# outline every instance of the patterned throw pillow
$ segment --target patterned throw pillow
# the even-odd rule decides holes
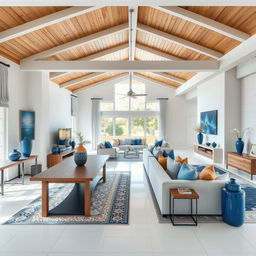
[[[174,152],[173,150],[172,150],[168,152],[165,150],[163,151],[163,155],[164,157],[168,157],[168,156],[172,159],[174,160],[175,159]]]
[[[177,176],[177,180],[196,180],[197,178],[197,170],[191,166],[190,166],[185,163],[182,164]]]
[[[175,161],[169,157],[167,157],[167,173],[171,178],[172,179],[177,179],[177,176],[181,166],[181,164]]]
[[[185,163],[188,164],[188,158],[184,158],[184,159],[179,156],[177,156],[175,160],[177,162],[181,163],[181,164]]]
[[[155,147],[161,147],[163,142],[163,140],[156,140],[154,144]]]
[[[212,165],[207,167],[206,167],[200,172],[199,177],[200,180],[214,180],[216,179],[216,175],[214,166]]]
[[[167,162],[168,158],[167,157],[163,157],[163,155],[161,154],[158,159],[159,164],[160,164],[166,172],[167,169]]]

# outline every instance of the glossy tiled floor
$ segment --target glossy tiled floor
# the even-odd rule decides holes
[[[256,224],[249,224],[245,225],[240,228],[234,228],[224,224],[201,224],[197,227],[174,227],[168,224],[159,224],[157,220],[143,169],[142,163],[118,163],[108,163],[108,170],[117,171],[132,171],[132,177],[130,207],[130,224],[121,226],[105,225],[63,225],[45,226],[0,225],[0,256],[6,256],[13,255],[18,256],[22,255],[27,256],[33,255],[64,256],[89,255],[129,256],[175,255],[188,255],[192,256],[211,255],[217,256],[228,255],[247,255],[256,255],[256,244],[255,240],[256,230]],[[40,194],[40,184],[32,183],[26,180],[26,185],[6,185],[6,195],[0,199],[0,221],[5,220]]]

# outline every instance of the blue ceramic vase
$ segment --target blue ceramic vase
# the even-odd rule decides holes
[[[212,144],[213,149],[214,148],[218,145],[214,142]]]
[[[230,225],[239,227],[239,226],[243,225],[245,217],[245,192],[241,189],[241,185],[238,184],[235,179],[231,178],[230,181],[225,184],[225,187],[222,188],[221,193],[221,205],[223,221]]]
[[[8,155],[9,160],[14,161],[18,161],[20,159],[21,155],[21,153],[16,149],[14,149],[9,155],[9,157]]]
[[[197,135],[198,143],[199,144],[201,145],[203,142],[203,135],[204,134],[200,133]]]
[[[242,138],[238,138],[238,140],[236,142],[236,150],[238,154],[242,154],[243,153],[244,145],[244,141],[243,143]]]
[[[74,156],[74,160],[77,166],[82,166],[86,163],[87,159],[87,152],[76,152]]]
[[[75,148],[76,144],[76,142],[75,141],[71,141],[70,144],[73,150]]]
[[[53,146],[51,150],[52,152],[52,154],[58,154],[59,152],[59,148],[57,146]]]
[[[21,142],[21,151],[24,157],[30,157],[32,149],[32,141],[29,137],[25,137]]]

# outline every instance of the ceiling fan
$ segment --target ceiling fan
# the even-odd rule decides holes
[[[131,97],[138,97],[140,96],[144,97],[148,95],[146,94],[136,94],[132,89],[132,82],[133,72],[129,72],[129,90],[126,95],[126,96]]]

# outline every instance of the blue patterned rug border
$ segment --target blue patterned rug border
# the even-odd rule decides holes
[[[5,225],[11,225],[9,224],[16,225],[75,225],[79,224],[86,225],[94,225],[111,224],[115,225],[119,224],[123,225],[124,224],[129,224],[129,212],[130,204],[129,202],[130,198],[130,194],[131,172],[107,172],[107,175],[115,175],[115,176],[110,186],[111,186],[109,190],[110,194],[112,189],[114,189],[113,193],[113,197],[111,200],[109,207],[109,212],[102,213],[104,216],[104,213],[106,217],[105,221],[100,222],[98,221],[92,221],[88,222],[84,221],[73,221],[69,222],[57,221],[35,222],[29,222],[33,217],[32,213],[30,216],[26,216],[27,218],[25,222],[14,222],[18,217],[30,207],[34,204],[39,204],[35,209],[35,211],[41,210],[41,196],[35,199],[25,207],[12,216],[9,220],[2,224]],[[64,186],[56,187],[51,189],[56,191],[54,191],[53,196],[57,194]],[[123,210],[121,218],[117,216],[119,211],[118,203],[120,206],[120,202]],[[76,219],[83,218],[89,218],[91,217],[77,216],[61,216],[60,218],[71,217],[78,218]],[[101,185],[105,185],[100,183],[97,187]],[[120,195],[123,194],[124,198]],[[107,196],[107,200],[109,199]]]

